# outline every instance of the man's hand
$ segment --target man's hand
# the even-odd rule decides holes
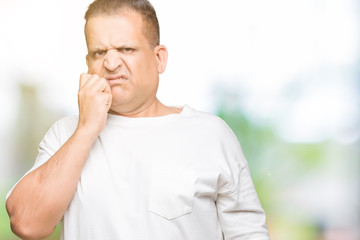
[[[111,107],[112,99],[111,88],[106,79],[102,78],[95,74],[94,75],[82,73],[80,77],[80,83],[78,95],[79,113],[79,117],[78,130],[83,128],[86,132],[91,134],[95,137],[97,137],[106,125],[107,113]]]

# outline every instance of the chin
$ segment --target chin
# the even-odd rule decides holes
[[[124,94],[120,95],[119,94],[115,94],[113,93],[111,108],[112,109],[115,111],[116,110],[126,109],[131,108],[132,104],[130,104],[134,102],[134,100],[129,96],[124,96]]]
[[[111,87],[112,97],[112,102],[115,103],[121,103],[126,101],[126,99],[129,99],[129,95],[128,91],[124,90],[121,86],[117,85]]]
[[[127,99],[118,98],[114,98],[114,97],[113,95],[112,105],[111,103],[111,108],[115,107],[113,108],[116,108],[117,107],[129,105],[129,103],[130,101],[125,100]]]

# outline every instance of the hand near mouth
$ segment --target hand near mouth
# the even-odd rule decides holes
[[[97,137],[105,126],[106,125],[107,113],[111,106],[112,101],[112,97],[110,85],[108,81],[117,81],[115,80],[110,80],[106,81],[106,79],[102,78],[95,74],[94,75],[83,73],[80,77],[80,84],[78,96],[79,112],[79,119],[78,128],[84,128],[95,136]]]

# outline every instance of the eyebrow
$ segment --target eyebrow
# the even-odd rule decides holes
[[[106,54],[108,50],[115,49],[123,49],[130,48],[136,50],[140,49],[136,46],[131,44],[122,44],[124,45],[117,46],[110,48],[104,48],[96,47],[92,49],[90,47],[88,50],[88,55],[93,56],[95,55],[95,53],[100,51],[101,52],[105,52],[105,54]]]
[[[93,50],[90,46],[89,50],[94,51],[106,51],[112,49],[127,48],[138,48],[133,44],[123,44],[121,45],[115,46],[110,48],[94,47]]]
[[[109,49],[103,48],[95,47],[97,48],[89,48],[88,51],[91,52],[103,51],[107,51]]]

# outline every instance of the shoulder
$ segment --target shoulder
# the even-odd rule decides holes
[[[63,131],[67,132],[68,131],[72,132],[75,131],[76,128],[78,123],[78,116],[66,116],[56,121],[52,127],[58,131]]]
[[[214,156],[220,152],[226,155],[226,157],[222,158],[226,163],[220,160],[218,161],[227,166],[229,164],[232,166],[237,166],[239,163],[239,166],[243,167],[246,165],[246,161],[242,151],[241,146],[234,132],[223,119],[218,116],[214,114],[200,111],[192,109],[190,109],[191,113],[188,118],[192,118],[194,122],[192,126],[196,126],[196,128],[191,129],[192,137],[198,140],[199,139],[203,141],[207,147],[208,151],[214,152]]]
[[[76,129],[78,122],[78,117],[76,116],[66,116],[56,121],[50,128],[47,132],[43,140],[43,141],[47,142],[55,140],[61,144],[62,144],[67,141],[74,132]]]
[[[214,133],[222,135],[229,135],[227,134],[233,135],[233,132],[224,120],[218,116],[214,114],[207,112],[196,110],[187,106],[186,107],[186,111],[187,111],[185,115],[188,117],[189,121],[194,122],[192,123],[198,126],[198,127],[206,129]]]
[[[54,127],[55,126],[66,128],[73,128],[77,126],[78,120],[78,116],[66,116],[61,118],[54,123]]]
[[[204,141],[215,144],[219,145],[225,148],[231,148],[236,149],[240,148],[239,142],[236,136],[233,131],[223,119],[216,115],[211,113],[196,110],[187,106],[185,109],[184,116],[185,128],[191,132],[191,136],[195,138],[195,137],[200,138]]]

